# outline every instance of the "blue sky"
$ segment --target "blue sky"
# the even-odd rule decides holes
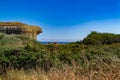
[[[1,0],[0,3],[0,21],[18,21],[29,24],[41,26],[42,30],[43,28],[43,33],[39,35],[38,36],[38,40],[41,41],[77,41],[82,39],[87,36],[86,35],[92,31],[105,32],[120,33],[120,0]]]

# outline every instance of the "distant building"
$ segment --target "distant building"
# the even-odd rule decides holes
[[[33,26],[22,23],[18,22],[0,22],[0,32],[8,34],[19,34],[24,35],[29,38],[34,39],[36,39],[36,36],[43,31],[42,30],[41,28],[37,26]]]

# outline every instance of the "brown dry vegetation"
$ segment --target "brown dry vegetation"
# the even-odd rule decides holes
[[[100,69],[96,71],[92,70],[88,71],[85,72],[81,68],[76,66],[72,67],[65,66],[63,70],[53,69],[52,69],[48,72],[47,73],[41,70],[42,69],[32,70],[26,71],[22,69],[21,70],[17,70],[11,69],[13,70],[7,70],[7,73],[5,78],[2,79],[4,80],[119,80],[120,78],[120,68],[115,68],[105,71],[104,70],[100,68]],[[83,71],[84,73],[84,74],[83,76]]]

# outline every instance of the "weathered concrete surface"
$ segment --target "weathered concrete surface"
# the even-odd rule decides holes
[[[32,39],[36,39],[36,36],[40,33],[42,33],[42,29],[40,27],[36,26],[28,25],[23,23],[17,22],[0,22],[0,32],[2,32],[8,34],[21,34],[26,36]]]

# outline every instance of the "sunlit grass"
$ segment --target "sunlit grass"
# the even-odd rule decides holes
[[[3,80],[119,80],[120,78],[120,68],[113,68],[107,71],[105,71],[101,68],[98,70],[92,70],[92,69],[87,72],[84,72],[83,74],[83,69],[79,67],[75,66],[73,67],[65,66],[64,69],[60,70],[53,68],[49,70],[51,71],[46,72],[42,70],[39,68],[38,67],[35,71],[34,69],[26,71],[22,69],[18,70],[10,69],[12,70],[7,70],[7,73],[5,77],[3,77]]]

